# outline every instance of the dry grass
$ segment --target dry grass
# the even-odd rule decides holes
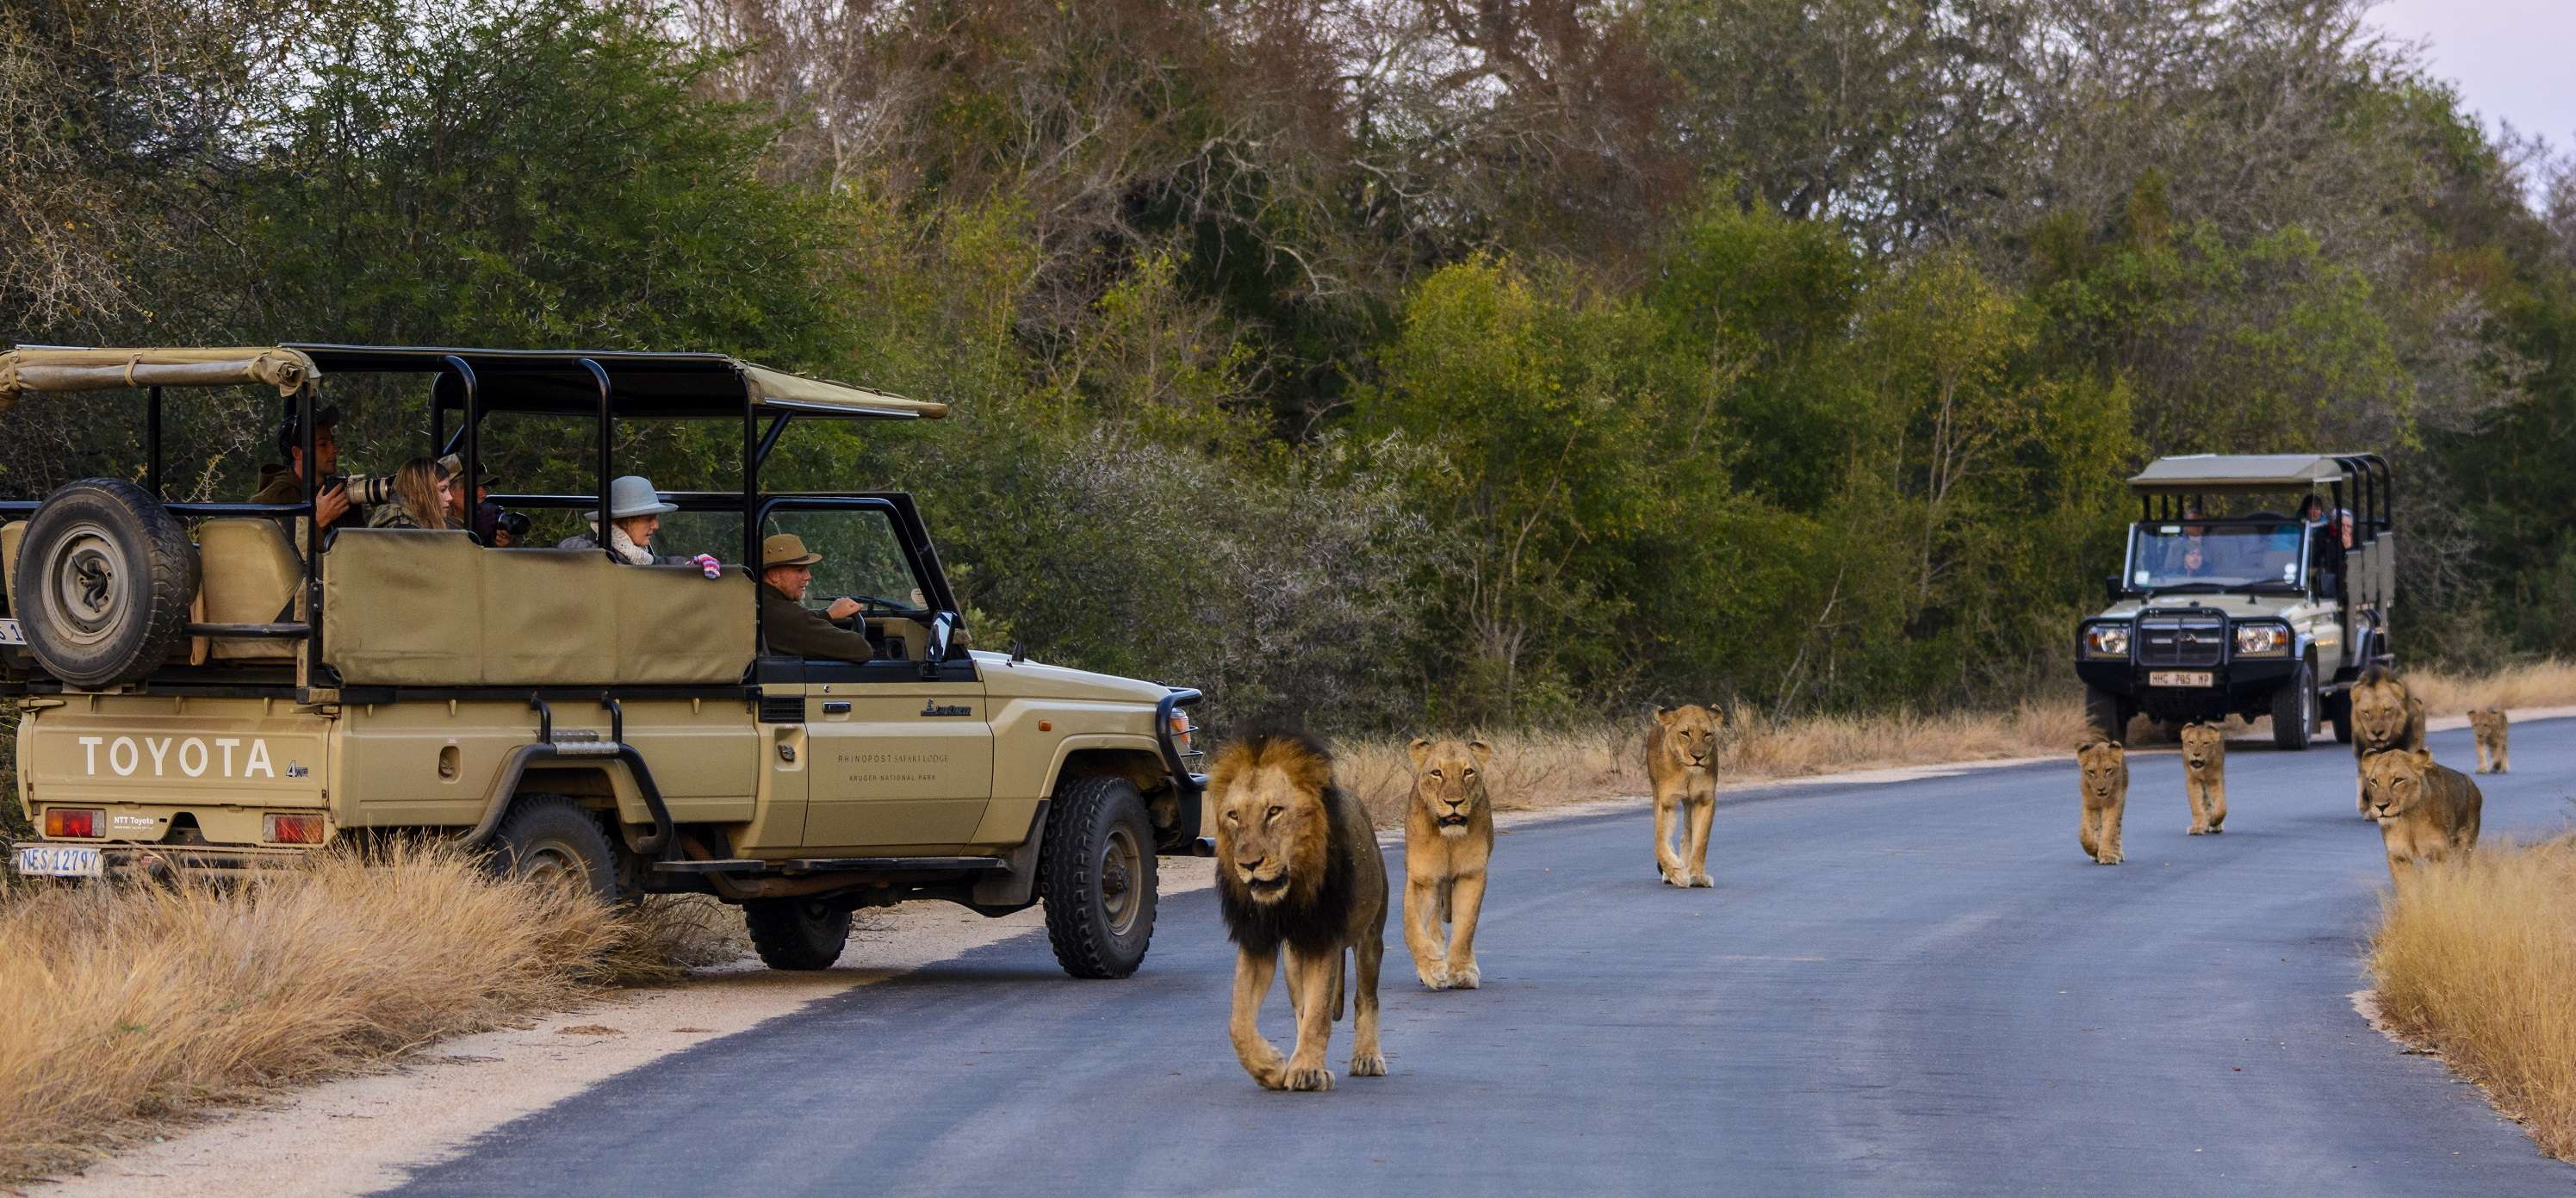
[[[2079,702],[2068,700],[2026,702],[2004,712],[1827,716],[1774,720],[1747,709],[1721,749],[1720,786],[1849,770],[2071,753],[2085,728]],[[1494,748],[1488,782],[1498,810],[1530,810],[1647,792],[1643,745],[1648,718],[1642,713],[1632,720],[1579,730],[1489,734],[1481,737]],[[1348,739],[1337,746],[1343,784],[1362,799],[1384,826],[1400,822],[1412,779],[1406,739]]]
[[[1997,711],[1768,718],[1758,711],[1744,710],[1720,760],[1720,787],[1839,771],[2071,754],[2087,730],[2079,698],[2071,692]],[[1499,810],[1526,810],[1647,793],[1643,748],[1647,718],[1641,713],[1632,719],[1573,730],[1488,733],[1481,736],[1495,750],[1489,781]],[[2547,660],[2484,672],[2407,671],[2402,676],[2436,716],[2461,714],[2475,707],[2531,708],[2576,705],[2576,663]],[[1343,784],[1364,800],[1383,827],[1400,823],[1412,779],[1406,738],[1348,738],[1337,745]],[[2129,732],[2132,746],[2173,743],[2149,721],[2139,720]],[[2224,726],[2230,738],[2253,736],[2262,726],[2230,718]]]
[[[2576,1161],[2576,918],[2576,838],[2534,845],[2492,844],[2465,860],[2427,868],[2386,899],[2370,959],[2381,1017],[2396,1033],[2439,1052],[2459,1072],[2483,1087],[2500,1110],[2522,1122],[2546,1154]]]
[[[2576,706],[2576,663],[2551,659],[2480,672],[2401,671],[2400,677],[2426,705],[2428,716],[2458,715],[2477,708],[2499,706],[2507,709]]]
[[[373,1067],[444,1037],[503,1026],[580,1002],[604,985],[670,977],[680,965],[720,950],[721,933],[701,903],[657,902],[626,918],[565,889],[519,880],[495,880],[453,847],[397,847],[371,863],[339,851],[230,885],[20,887],[0,905],[0,1181],[77,1163],[161,1121],[284,1086]]]

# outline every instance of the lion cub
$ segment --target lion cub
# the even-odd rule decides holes
[[[2479,832],[2483,795],[2467,776],[2436,763],[2429,752],[2395,750],[2372,755],[2364,765],[2364,787],[2372,818],[2379,823],[2393,881],[2397,881],[2402,863],[2440,860],[2454,852],[2467,854],[2474,848]]]
[[[2218,834],[2227,813],[2224,771],[2226,747],[2224,738],[2218,726],[2208,723],[2193,723],[2184,727],[2181,733],[2182,754],[2186,770],[2186,795],[2192,817],[2189,835]]]
[[[1423,984],[1433,990],[1480,987],[1480,972],[1474,952],[1474,940],[1495,833],[1483,769],[1491,750],[1484,742],[1416,739],[1409,745],[1414,769],[1413,793],[1406,820],[1406,889],[1403,908],[1405,940]]]
[[[2425,749],[2425,717],[2421,700],[2384,667],[2375,665],[2367,669],[2351,688],[2348,697],[2355,734],[2353,739],[2357,768],[2357,808],[2365,818],[2371,817],[2366,782],[2369,757],[2391,750],[2414,751]]]
[[[1382,1076],[1387,1070],[1379,1039],[1378,987],[1388,882],[1372,823],[1362,803],[1334,784],[1332,755],[1320,742],[1295,733],[1255,733],[1219,752],[1209,783],[1217,814],[1216,849],[1220,911],[1238,948],[1229,1029],[1239,1059],[1250,1075],[1267,1089],[1328,1091],[1335,1080],[1326,1060],[1332,1023],[1342,1016],[1345,951],[1354,965],[1355,1042],[1349,1066],[1352,1076]],[[1258,1029],[1258,1015],[1284,946],[1287,963],[1287,990],[1298,1029],[1293,1051],[1284,1059]]]
[[[1712,887],[1714,881],[1706,871],[1706,859],[1715,801],[1716,738],[1725,718],[1713,708],[1697,705],[1660,707],[1648,732],[1646,754],[1654,801],[1655,857],[1658,872],[1665,883],[1678,887]],[[1677,807],[1685,813],[1684,842],[1676,848],[1673,824]]]
[[[2079,747],[2077,753],[2081,776],[2082,810],[2078,841],[2085,852],[2101,865],[2118,865],[2123,859],[2120,840],[2129,775],[2124,747],[2115,741],[2095,741]]]
[[[2467,713],[2474,736],[2477,765],[2474,771],[2481,774],[2507,772],[2508,719],[2503,709],[2493,707]]]

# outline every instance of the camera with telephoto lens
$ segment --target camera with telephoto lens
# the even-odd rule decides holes
[[[333,475],[324,477],[322,490],[326,492],[334,486],[345,487],[345,497],[352,506],[368,507],[397,501],[394,476],[365,476]]]

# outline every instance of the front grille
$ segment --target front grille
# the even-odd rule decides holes
[[[2162,667],[2211,667],[2221,664],[2227,628],[2223,615],[2144,616],[2139,622],[2137,658],[2140,665]]]

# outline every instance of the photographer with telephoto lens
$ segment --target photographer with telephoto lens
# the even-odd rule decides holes
[[[260,486],[247,500],[254,503],[305,503],[308,481],[319,476],[324,483],[315,502],[318,525],[327,530],[349,513],[353,503],[347,488],[332,473],[338,461],[335,431],[339,413],[335,407],[325,406],[315,414],[315,464],[307,464],[303,454],[303,427],[291,418],[279,427],[274,439],[285,462],[262,465],[259,475]]]

